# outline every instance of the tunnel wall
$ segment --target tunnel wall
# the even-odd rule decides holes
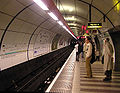
[[[0,72],[0,91],[16,91],[18,92],[23,90],[18,90],[21,88],[26,85],[27,85],[27,83],[31,82],[26,89],[29,89],[27,92],[33,91],[33,88],[35,92],[35,88],[39,87],[39,85],[43,83],[49,76],[50,78],[50,74],[54,73],[58,68],[59,67],[65,62],[72,51],[73,49],[73,47],[69,46],[62,48],[59,49],[44,55],[35,58],[25,62],[17,65],[15,66],[13,66]],[[30,88],[28,87],[30,86],[32,85],[32,87]],[[51,65],[50,66],[50,67],[47,66]],[[46,69],[47,71],[44,70]],[[33,80],[34,82],[31,81]],[[63,55],[64,53],[64,57]]]
[[[3,70],[10,67],[24,62],[43,55],[61,48],[69,45],[69,43],[72,37],[68,32],[66,32],[64,28],[63,28],[46,13],[46,11],[44,11],[37,5],[32,1],[34,0],[2,0],[0,4],[0,37],[2,44],[1,42],[0,59],[0,69]],[[54,40],[54,39],[56,35],[57,35],[61,36],[59,38]],[[53,42],[56,42],[56,48],[54,49],[52,49],[55,43]]]
[[[115,49],[115,65],[114,70],[116,71],[120,71],[120,29],[119,31],[110,33],[110,35],[112,39]]]

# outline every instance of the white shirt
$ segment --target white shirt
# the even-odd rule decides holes
[[[89,58],[92,54],[92,44],[89,42],[86,46],[86,51],[85,49],[86,54],[86,58]]]
[[[78,52],[78,44],[75,45],[76,52]]]

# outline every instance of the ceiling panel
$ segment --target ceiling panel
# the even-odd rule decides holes
[[[0,0],[0,11],[1,11],[9,15],[10,15],[14,16],[15,15],[21,10],[25,7],[24,6],[14,0]]]
[[[89,18],[89,7],[88,6],[89,6],[89,4],[91,4],[96,7],[97,9],[96,9],[92,7],[92,14],[91,17],[92,17],[92,22],[103,22],[103,14],[102,13],[104,13],[105,14],[108,13],[107,15],[110,20],[114,25],[119,25],[120,24],[120,21],[118,21],[120,19],[120,3],[119,3],[119,7],[118,8],[119,10],[117,10],[116,6],[114,9],[111,8],[116,4],[113,1],[116,1],[116,2],[120,0],[54,0],[55,1],[55,4],[57,2],[57,4],[56,4],[58,7],[63,16],[65,16],[65,17],[71,17],[71,18],[69,18],[69,20],[67,20],[65,19],[66,21],[69,24],[69,23],[73,23],[77,25],[76,27],[73,27],[74,25],[71,26],[71,25],[68,26],[73,27],[73,28],[71,28],[73,30],[76,31],[76,33],[79,32],[79,30],[78,31],[79,27],[81,27],[84,24],[84,25],[87,25],[89,19],[88,18]],[[110,27],[111,29],[112,26],[111,23],[106,19],[106,23],[108,27]],[[77,19],[72,21],[71,19],[72,19],[73,16]],[[97,9],[99,9],[102,13],[99,12]],[[59,1],[61,2],[59,3]],[[66,7],[66,6],[68,6]],[[115,9],[116,8],[116,10]],[[111,10],[112,9],[112,10]],[[109,13],[108,12],[109,12]],[[79,25],[79,26],[78,26]]]

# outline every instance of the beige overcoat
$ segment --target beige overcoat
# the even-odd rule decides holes
[[[103,52],[104,56],[104,68],[105,72],[107,70],[112,70],[113,68],[113,62],[112,58],[113,54],[113,49],[111,44],[109,43],[111,42],[105,42],[103,49],[104,47],[104,52],[103,50],[104,54]]]

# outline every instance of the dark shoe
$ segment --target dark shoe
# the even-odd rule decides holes
[[[103,81],[111,81],[111,77],[109,78],[104,78]]]
[[[108,78],[111,80],[112,80],[112,77]]]
[[[83,78],[92,78],[92,76],[89,77],[87,76]]]
[[[86,76],[86,77],[83,78],[90,78]]]

